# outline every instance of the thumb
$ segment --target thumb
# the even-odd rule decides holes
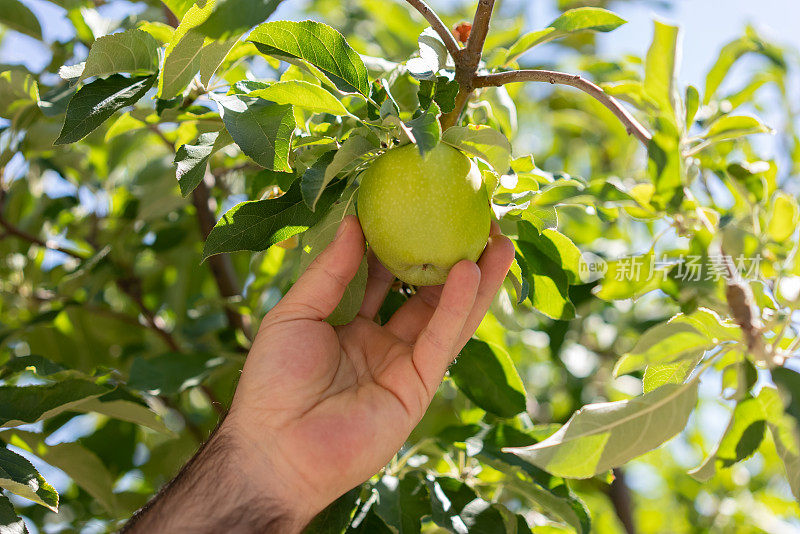
[[[355,275],[362,261],[365,249],[364,237],[358,219],[351,215],[344,218],[340,224],[335,238],[316,258],[282,299],[279,305],[283,310],[300,310],[299,317],[321,320],[331,314],[339,303],[348,284]]]

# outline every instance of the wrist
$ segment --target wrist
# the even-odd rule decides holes
[[[280,511],[283,521],[283,532],[300,532],[326,504],[316,505],[316,488],[305,488],[300,485],[301,477],[290,467],[271,435],[254,436],[246,424],[230,414],[216,431],[227,444],[231,472],[236,473],[237,482],[247,494],[267,496],[273,508]]]

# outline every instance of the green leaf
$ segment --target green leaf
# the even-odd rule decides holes
[[[358,164],[362,157],[380,148],[374,139],[354,133],[349,136],[338,150],[328,152],[319,157],[311,167],[305,171],[301,179],[301,187],[304,200],[311,210],[314,211],[319,200],[327,187],[341,172]]]
[[[683,430],[697,400],[697,380],[684,384],[668,384],[652,392],[629,400],[587,405],[573,415],[565,425],[549,438],[526,448],[506,449],[555,475],[570,478],[588,478],[624,464],[630,460],[661,445]]]
[[[649,365],[645,370],[643,377],[643,392],[648,393],[666,384],[679,384],[683,383],[702,358],[704,353],[699,353],[693,358],[688,358],[677,361],[673,363],[656,365]]]
[[[765,42],[748,27],[747,34],[728,43],[721,50],[717,60],[707,74],[703,104],[709,104],[732,67],[740,58],[749,53],[760,53],[778,67],[785,70],[786,64],[780,51],[775,46]]]
[[[204,178],[208,160],[214,152],[233,142],[231,137],[226,130],[202,133],[193,144],[181,145],[176,152],[175,158],[173,162],[176,166],[176,177],[180,187],[181,193],[184,197],[191,193],[201,182]]]
[[[167,7],[176,17],[179,21],[183,18],[185,14],[194,4],[194,0],[161,0]]]
[[[678,65],[678,44],[679,28],[654,21],[654,36],[646,57],[645,70],[644,89],[649,98],[653,101],[663,115],[668,117],[673,124],[678,124],[675,116],[676,106],[675,82]]]
[[[97,455],[75,442],[62,443],[54,445],[45,445],[43,435],[16,430],[3,433],[2,437],[12,444],[37,455],[50,465],[63,471],[80,487],[84,490],[96,501],[113,517],[117,515],[117,503],[114,491],[114,481],[111,475]]]
[[[703,483],[713,477],[718,468],[727,468],[751,456],[757,450],[765,435],[768,414],[762,401],[765,398],[760,396],[756,398],[749,397],[737,403],[727,428],[717,447],[716,451],[710,455],[703,464],[688,473]]]
[[[329,75],[339,89],[349,92],[356,91],[365,96],[369,96],[369,82],[367,70],[359,55],[350,46],[338,31],[322,23],[307,20],[302,22],[282,21],[267,22],[255,28],[248,37],[263,54],[299,58],[307,61]]]
[[[679,315],[674,317],[668,322],[657,325],[649,329],[640,337],[632,350],[621,357],[617,362],[613,371],[614,376],[618,376],[642,369],[649,365],[656,365],[668,363],[683,359],[693,360],[700,354],[716,345],[712,339],[704,332],[699,330],[693,325],[681,320],[685,316]]]
[[[17,0],[0,0],[0,25],[3,25],[12,30],[22,33],[40,40],[42,39],[41,27],[38,20],[32,11],[23,4]]]
[[[596,297],[606,300],[620,300],[630,298],[635,298],[658,287],[658,277],[649,275],[654,264],[654,256],[652,251],[643,255],[631,256],[608,262],[606,274],[601,280],[599,289],[596,293]]]
[[[240,35],[255,25],[267,20],[283,0],[219,0],[217,5],[211,17],[200,26],[199,31],[210,38],[218,40]]]
[[[589,30],[600,32],[610,32],[627,22],[614,13],[605,9],[593,7],[583,7],[566,11],[556,19],[546,28],[528,33],[519,38],[509,49],[506,54],[505,63],[513,61],[533,47],[568,35],[572,33]]]
[[[139,29],[132,29],[124,32],[107,35],[99,38],[93,43],[86,60],[84,69],[78,80],[79,82],[90,77],[104,77],[111,74],[120,73],[129,73],[137,75],[147,75],[155,73],[158,69],[158,42],[149,34]]]
[[[8,119],[13,119],[18,112],[25,107],[37,102],[39,98],[38,86],[35,78],[26,71],[22,69],[15,69],[2,72],[0,72],[0,117]]]
[[[300,272],[304,271],[311,263],[325,248],[332,241],[341,222],[346,215],[355,214],[355,201],[357,188],[351,187],[332,205],[324,217],[306,231],[302,237],[302,254],[300,260]],[[349,282],[341,299],[335,310],[328,316],[327,321],[334,325],[346,324],[352,321],[358,313],[365,294],[368,271],[367,259],[365,255],[354,278]]]
[[[772,205],[769,214],[769,219],[767,229],[767,234],[775,242],[781,243],[790,238],[794,233],[800,218],[800,208],[796,198],[784,192],[779,192],[774,197]]]
[[[28,531],[24,521],[17,515],[12,504],[4,495],[0,494],[0,534],[28,534]]]
[[[129,387],[159,395],[165,395],[170,396],[200,384],[214,369],[225,363],[223,358],[200,353],[168,353],[154,357],[145,359],[141,357],[135,358],[131,366],[128,383]]]
[[[210,40],[197,28],[209,19],[216,4],[216,0],[207,0],[202,7],[198,3],[191,7],[182,18],[180,25],[176,28],[164,53],[164,62],[158,78],[158,98],[169,99],[179,94],[199,71],[206,83],[236,42],[236,38],[223,41]]]
[[[519,222],[520,235],[516,243],[519,252],[524,260],[520,265],[522,277],[529,283],[529,298],[535,309],[547,316],[556,319],[564,320],[573,318],[575,313],[574,305],[569,301],[568,288],[568,276],[560,262],[556,263],[551,257],[558,256],[558,250],[552,241],[538,232],[531,223]]]
[[[279,104],[289,104],[309,111],[313,113],[328,113],[333,115],[344,116],[349,114],[340,101],[332,94],[320,86],[302,80],[291,80],[271,83],[264,88],[251,91],[248,95],[252,97],[258,97]]]
[[[153,411],[137,397],[126,391],[119,388],[100,397],[89,399],[72,407],[73,410],[81,412],[96,412],[118,420],[125,421],[149,428],[157,432],[169,435],[174,434],[164,423],[157,414]]]
[[[152,86],[155,80],[155,76],[127,78],[117,73],[105,79],[98,79],[82,87],[71,99],[67,108],[65,121],[60,134],[54,144],[64,144],[73,143],[81,139],[93,131],[120,109],[135,104]]]
[[[0,444],[0,465],[0,487],[55,511],[58,509],[58,495],[55,489],[47,483],[30,462],[22,456],[8,449],[1,442]]]
[[[65,411],[70,410],[89,399],[108,393],[108,388],[87,380],[77,379],[68,379],[54,384],[19,387],[11,386],[0,386],[0,427],[18,426],[22,424],[31,423],[51,417]]]
[[[342,534],[350,523],[352,517],[357,507],[357,501],[361,490],[360,486],[349,491],[330,504],[311,521],[304,529],[304,534]]]
[[[212,95],[213,99],[217,102],[222,119],[230,135],[243,152],[261,166],[271,170],[286,172],[292,171],[288,160],[295,123],[292,106],[276,104],[259,99],[236,95]]]
[[[796,499],[800,502],[800,420],[792,414],[784,413],[784,406],[778,391],[769,387],[764,387],[758,396],[766,413],[769,429],[779,456],[783,462],[790,487]]]
[[[420,533],[421,519],[430,509],[430,499],[424,477],[418,472],[409,472],[400,479],[388,475],[384,476],[376,486],[379,499],[372,509],[390,526],[395,528],[398,534]]]
[[[685,105],[686,109],[685,120],[685,124],[687,131],[693,123],[699,107],[699,92],[694,86],[690,85],[686,89]]]
[[[511,146],[506,137],[501,133],[489,127],[471,125],[467,127],[454,126],[443,132],[441,140],[446,143],[463,151],[481,158],[494,168],[496,172],[503,174],[507,172],[510,166]]]
[[[419,49],[419,56],[408,60],[406,64],[408,70],[411,75],[418,79],[433,79],[440,69],[445,67],[448,55],[448,51],[442,40],[434,30],[429,27],[424,30],[420,35],[418,39]]]
[[[708,130],[703,136],[708,142],[718,142],[754,134],[763,133],[772,133],[771,129],[762,123],[759,119],[749,116],[735,116],[730,115],[724,116],[712,123]]]
[[[441,138],[441,127],[439,121],[440,109],[434,101],[427,110],[411,120],[407,122],[421,156],[423,157],[437,146]]]
[[[292,236],[305,231],[322,218],[332,204],[340,195],[345,185],[344,181],[339,181],[326,188],[322,195],[315,211],[311,211],[303,200],[299,182],[295,182],[284,195],[271,199],[243,202],[233,207],[221,217],[207,238],[203,254],[204,259],[215,254],[243,250],[261,251]]]
[[[462,392],[479,407],[501,417],[511,417],[526,410],[526,393],[521,379],[509,355],[502,347],[490,345],[480,340],[470,339],[449,369],[450,376]]]
[[[44,377],[64,371],[66,368],[61,365],[41,356],[35,355],[26,355],[28,356],[14,357],[4,363],[2,368],[0,368],[0,379],[28,370],[40,377]]]
[[[679,192],[684,180],[682,169],[683,157],[681,153],[681,142],[680,135],[674,121],[674,116],[667,118],[660,117],[655,121],[656,129],[647,147],[648,155],[648,175],[655,186],[655,192],[648,201],[658,207],[662,207],[671,202],[674,196]]]
[[[448,113],[454,109],[455,105],[455,100],[459,87],[457,80],[451,80],[445,76],[438,76],[435,81],[431,80],[419,80],[418,100],[422,109],[428,109],[432,101],[436,102],[442,113]]]

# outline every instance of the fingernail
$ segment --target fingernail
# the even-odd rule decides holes
[[[348,218],[344,218],[340,224],[335,235],[334,240],[338,239],[344,231],[348,223]]]

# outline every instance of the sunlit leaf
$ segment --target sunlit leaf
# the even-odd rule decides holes
[[[551,23],[547,28],[531,32],[524,35],[510,47],[506,54],[505,62],[513,61],[532,47],[563,37],[576,32],[589,30],[601,32],[609,32],[626,23],[626,21],[611,11],[595,7],[583,7],[566,11]]]
[[[511,146],[506,137],[498,131],[488,127],[471,126],[467,127],[454,126],[444,131],[440,140],[454,147],[483,159],[488,163],[499,173],[505,173],[510,165]]]
[[[59,498],[55,489],[49,484],[45,480],[28,460],[22,456],[8,449],[4,444],[0,443],[0,487],[13,493],[31,500],[54,511],[58,509]]]
[[[152,86],[155,81],[155,76],[127,78],[117,73],[107,78],[96,80],[83,86],[71,99],[67,108],[65,121],[60,134],[54,144],[63,144],[74,143],[89,134],[117,111],[125,107],[135,104]]]
[[[93,43],[85,62],[85,66],[78,81],[91,77],[102,77],[116,73],[130,73],[136,75],[148,75],[158,71],[158,44],[154,38],[146,32],[137,29],[133,29],[122,32],[101,37]]]
[[[260,99],[236,95],[213,95],[219,107],[220,114],[227,130],[233,139],[243,152],[257,163],[267,169],[285,172],[292,172],[288,159],[295,122],[291,106],[271,103]]]
[[[332,204],[340,195],[345,184],[342,180],[326,188],[319,200],[315,211],[311,211],[303,200],[299,182],[295,182],[285,194],[277,198],[254,201],[243,202],[233,207],[221,217],[207,238],[203,254],[204,258],[216,254],[241,250],[251,250],[256,251],[265,250],[275,244],[304,231],[321,219]]]
[[[249,96],[261,98],[279,104],[289,104],[316,113],[329,113],[333,115],[347,115],[348,112],[337,98],[329,92],[321,87],[308,82],[297,80],[270,83],[267,87],[249,92]]]
[[[683,430],[697,400],[697,381],[684,384],[668,384],[652,392],[629,400],[587,405],[573,415],[571,419],[557,432],[545,440],[525,448],[513,448],[508,450],[555,475],[570,478],[588,478],[620,465],[661,445]]]
[[[332,77],[332,81],[343,91],[356,91],[365,96],[369,95],[369,82],[366,68],[359,56],[350,46],[339,32],[327,25],[313,21],[294,22],[290,21],[275,21],[262,24],[253,30],[248,38],[263,54],[296,57],[307,61]]]

